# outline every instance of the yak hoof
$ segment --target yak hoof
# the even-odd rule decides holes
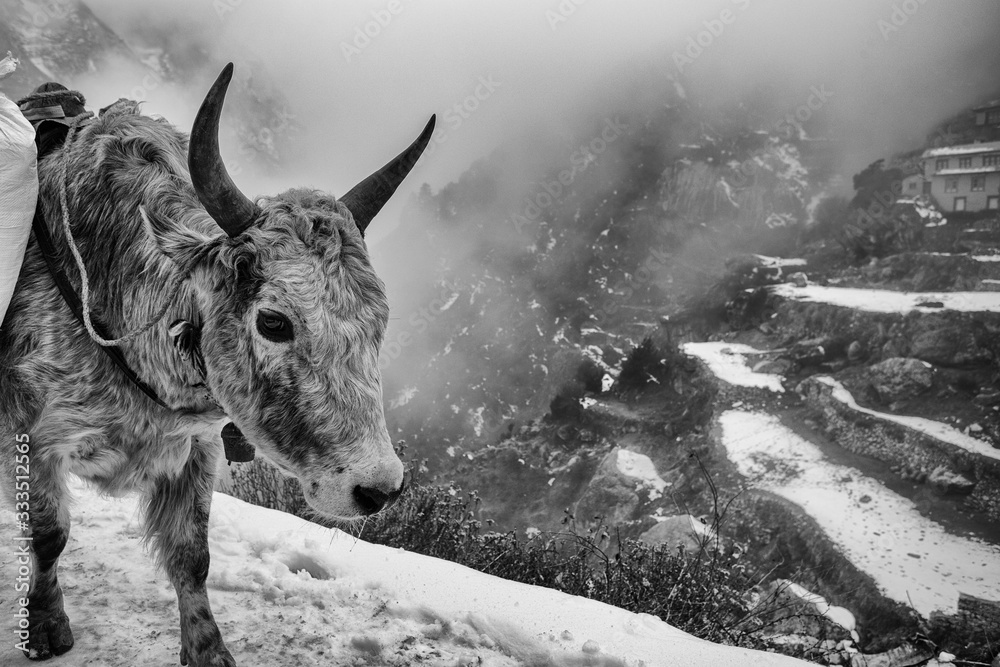
[[[74,646],[74,640],[67,615],[63,611],[29,626],[29,638],[27,644],[28,648],[24,653],[29,660],[46,660],[52,657],[61,655],[69,651]]]
[[[220,641],[220,645],[201,653],[197,658],[191,658],[189,653],[186,647],[182,647],[180,654],[180,664],[187,667],[237,667],[235,660],[226,648]]]

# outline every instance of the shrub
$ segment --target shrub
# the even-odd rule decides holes
[[[273,466],[258,457],[247,463],[230,466],[229,473],[230,479],[223,484],[225,492],[247,502],[263,507],[277,510],[304,517],[308,514],[309,510],[297,480],[285,476]]]
[[[589,598],[636,612],[656,615],[681,630],[712,641],[741,646],[763,647],[763,641],[752,633],[759,628],[762,608],[752,593],[756,583],[739,547],[721,548],[717,542],[694,552],[612,537],[603,525],[581,533],[569,513],[564,519],[565,530],[554,533],[535,532],[522,539],[513,532],[483,532],[483,525],[475,518],[479,499],[474,492],[465,497],[455,488],[415,486],[398,505],[376,520],[367,523],[360,536],[368,541],[405,549],[448,560],[513,581],[552,588],[573,595]]]
[[[770,647],[763,636],[777,607],[775,597],[760,598],[756,586],[761,577],[750,566],[740,545],[724,546],[718,538],[693,551],[613,537],[602,524],[581,533],[569,512],[562,521],[566,529],[556,532],[533,531],[523,539],[514,532],[487,531],[477,517],[479,499],[475,491],[467,494],[452,486],[410,485],[395,506],[371,520],[338,526],[312,515],[304,503],[298,484],[281,476],[260,460],[241,467],[235,475],[231,493],[254,504],[265,498],[275,508],[297,507],[295,514],[327,526],[339,527],[368,541],[455,562],[495,576],[604,602],[633,612],[655,615],[677,628],[709,641],[758,649]]]
[[[1000,655],[1000,628],[985,619],[981,619],[965,614],[950,615],[935,613],[929,619],[927,635],[929,639],[935,643],[938,649],[955,654],[960,661],[970,664],[989,664]]]
[[[577,369],[576,378],[587,392],[598,393],[602,392],[602,383],[605,372],[599,365],[590,358],[586,358],[581,363]]]
[[[889,212],[877,216],[864,211],[853,211],[837,240],[854,261],[861,261],[870,257],[881,258],[894,253],[919,249],[924,227],[919,217],[913,212],[894,206]]]
[[[563,385],[550,403],[549,408],[549,413],[554,420],[564,422],[583,422],[590,418],[579,401],[584,397],[585,393],[583,385],[575,381]]]
[[[652,383],[660,384],[668,380],[670,376],[670,368],[666,354],[647,336],[639,346],[635,347],[628,355],[623,364],[616,386],[620,392],[640,391]]]

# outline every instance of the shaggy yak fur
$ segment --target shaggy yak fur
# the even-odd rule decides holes
[[[89,273],[91,311],[117,336],[150,321],[169,295],[172,281],[183,281],[159,324],[121,348],[130,366],[170,408],[157,406],[122,374],[76,320],[59,293],[35,243],[29,247],[10,308],[0,330],[0,431],[5,487],[14,502],[15,449],[19,440],[30,439],[30,533],[34,557],[27,656],[39,660],[68,651],[74,644],[57,577],[57,561],[68,539],[70,520],[66,476],[72,472],[111,494],[138,489],[144,497],[146,535],[178,595],[181,631],[180,664],[234,666],[211,612],[205,586],[209,563],[207,528],[214,477],[222,451],[219,429],[229,419],[280,469],[299,478],[309,504],[322,515],[351,519],[375,512],[400,493],[404,473],[385,426],[377,359],[389,312],[383,284],[371,267],[358,213],[326,193],[300,189],[250,202],[257,217],[244,232],[223,234],[193,185],[187,164],[188,137],[165,121],[140,115],[137,102],[120,100],[40,163],[40,202],[53,233],[63,268],[81,292],[79,275],[61,229],[60,187],[65,162],[67,206],[72,231]],[[177,351],[168,329],[177,320],[191,322],[200,333],[200,365]]]

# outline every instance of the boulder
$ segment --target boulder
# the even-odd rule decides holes
[[[914,358],[903,358],[897,357],[888,359],[872,366],[868,370],[868,381],[877,392],[881,400],[886,403],[891,403],[912,398],[929,389],[933,383],[933,371],[929,364]]]
[[[962,475],[947,469],[943,466],[937,466],[928,476],[927,481],[935,490],[944,495],[966,495],[971,494],[975,487],[976,483]]]
[[[990,352],[980,346],[972,327],[949,323],[941,317],[926,316],[916,321],[909,348],[909,355],[934,364],[947,367],[957,367],[975,365],[989,362],[991,358]]]
[[[983,389],[973,400],[976,404],[988,407],[1000,405],[1000,390],[994,389]]]
[[[752,369],[755,373],[775,374],[784,376],[792,370],[794,364],[791,360],[784,358],[763,360],[754,365]]]
[[[620,448],[616,447],[602,460],[589,484],[574,508],[574,516],[583,523],[590,523],[597,517],[604,517],[604,523],[612,527],[633,519],[640,504],[636,481],[622,474],[618,469],[617,464]]]
[[[667,518],[640,535],[639,540],[651,545],[666,545],[672,549],[682,545],[686,551],[691,552],[697,551],[706,541],[712,537],[712,530],[690,514],[683,514]]]
[[[851,656],[850,667],[911,667],[924,664],[930,659],[934,657],[934,651],[927,642],[913,643],[907,643],[880,654],[866,654],[856,653]]]

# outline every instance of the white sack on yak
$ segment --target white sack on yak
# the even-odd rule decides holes
[[[31,221],[34,214],[38,190],[36,163],[35,133],[30,123],[24,118],[16,104],[0,92],[0,323],[6,313],[21,266],[28,240]],[[0,62],[0,78],[7,76],[16,69],[17,61],[9,53]]]

